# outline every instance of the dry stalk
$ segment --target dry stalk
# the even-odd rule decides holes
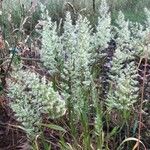
[[[144,67],[143,78],[141,90],[141,98],[140,105],[139,116],[139,120],[138,135],[138,140],[136,144],[137,146],[137,150],[140,150],[140,143],[141,135],[142,121],[142,113],[144,98],[144,93],[146,80],[147,76],[146,75],[147,68],[145,67],[147,67],[148,59],[148,53],[147,55],[148,49],[148,45],[147,48],[146,48],[144,57],[141,57],[140,61],[138,66],[140,66],[140,65],[143,59],[144,61]]]

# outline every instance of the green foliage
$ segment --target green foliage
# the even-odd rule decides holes
[[[130,23],[129,21],[126,21],[122,12],[120,12],[118,16],[118,20],[116,21],[118,26],[116,28],[115,26],[116,32],[116,40],[115,38],[117,48],[114,54],[113,59],[111,65],[112,65],[111,70],[109,75],[110,81],[110,89],[107,98],[106,103],[108,108],[111,109],[115,109],[119,110],[120,114],[126,122],[129,119],[130,115],[129,115],[132,110],[133,106],[133,105],[138,99],[138,90],[139,92],[138,86],[137,75],[138,77],[137,71],[137,67],[133,61],[134,59],[135,49],[134,49],[137,44],[138,40],[136,40],[136,37],[134,31],[129,29]],[[135,42],[134,40],[135,37]],[[133,43],[131,42],[134,41]]]
[[[46,57],[50,55],[47,65],[45,62],[46,67],[49,67],[48,63],[52,65],[58,66],[59,62],[53,58],[58,58],[57,54],[62,53],[61,54],[59,60],[61,60],[62,65],[61,65],[63,69],[58,70],[60,74],[62,81],[60,85],[63,90],[62,92],[68,93],[68,97],[66,103],[67,103],[67,107],[69,114],[68,114],[70,125],[72,135],[76,137],[78,133],[74,127],[74,126],[79,120],[84,128],[83,135],[83,144],[86,150],[90,147],[90,139],[88,123],[88,115],[90,107],[90,91],[91,77],[90,68],[89,64],[90,64],[91,55],[92,55],[90,51],[99,46],[98,43],[92,44],[93,37],[91,34],[91,27],[89,21],[85,18],[79,15],[75,25],[72,24],[71,15],[67,12],[66,17],[64,24],[64,33],[59,37],[54,33],[55,39],[61,39],[61,43],[63,45],[63,49],[60,47],[54,49],[51,44],[48,48],[43,48],[47,45],[44,43],[51,43],[52,38],[50,38],[54,36],[49,36],[49,38],[44,38],[45,34],[51,33],[52,28],[46,31],[46,33],[44,29],[42,34],[43,40],[42,58]],[[101,40],[100,34],[105,27],[104,26],[105,20],[103,15],[104,22],[99,22],[99,37]],[[103,41],[106,46],[108,39],[107,36]],[[53,49],[56,50],[53,53]],[[60,44],[59,40],[58,45]]]
[[[109,10],[111,11],[113,18],[113,20],[114,22],[117,17],[118,11],[122,10],[121,11],[125,14],[125,17],[135,22],[141,22],[143,23],[146,18],[143,9],[146,7],[150,8],[150,4],[149,0],[107,0],[107,2],[110,8]],[[67,2],[71,3],[74,7],[76,11],[86,16],[94,25],[97,19],[93,18],[99,16],[98,14],[99,8],[100,5],[102,0],[95,0],[95,11],[94,13],[93,4],[93,0],[72,0],[68,0]],[[65,7],[66,1],[61,0],[58,1],[54,0],[50,0],[47,5],[50,13],[51,15],[55,20],[55,21],[59,19],[63,16]]]
[[[18,0],[12,1],[7,0],[2,2],[2,13],[1,20],[5,25],[6,31],[4,31],[7,36],[9,32],[10,31],[12,32],[14,29],[19,28],[20,25],[22,20],[27,14],[27,13],[31,6],[31,0],[26,0],[28,1],[23,0],[23,1]],[[8,29],[8,33],[7,32]]]
[[[76,23],[76,25],[72,25],[71,17],[69,13],[67,13],[66,16],[66,20],[64,23],[64,32],[61,37],[58,36],[56,30],[56,23],[53,27],[51,20],[50,22],[50,18],[47,18],[48,25],[45,25],[42,34],[42,44],[43,42],[42,52],[41,56],[45,66],[50,70],[52,74],[55,72],[59,72],[59,73],[64,81],[65,81],[62,85],[64,90],[69,94],[71,94],[72,100],[71,100],[74,104],[78,106],[77,102],[82,102],[76,97],[80,94],[77,93],[80,91],[79,87],[83,84],[88,84],[88,79],[90,75],[89,72],[89,66],[88,68],[90,54],[89,56],[90,44],[90,28],[88,20],[85,17],[84,19],[80,16]],[[81,75],[82,73],[82,77],[78,77]]]
[[[62,50],[61,39],[58,37],[56,29],[57,29],[57,27],[56,23],[52,23],[51,18],[46,15],[47,17],[46,16],[47,21],[43,28],[42,37],[42,45],[41,56],[43,57],[41,57],[44,62],[44,64],[51,73],[51,74],[56,73],[58,72],[60,67],[62,64],[62,62],[60,56],[63,55]]]
[[[43,29],[41,33],[42,47],[40,51],[43,66],[47,69],[51,76],[51,81],[47,81],[46,77],[42,77],[30,71],[14,70],[11,75],[17,80],[15,82],[9,81],[9,95],[12,99],[10,105],[19,121],[30,135],[38,133],[40,125],[61,131],[66,132],[67,128],[69,131],[69,135],[72,139],[68,142],[61,136],[60,144],[63,149],[83,149],[87,150],[94,149],[109,149],[109,142],[117,137],[117,133],[119,129],[121,130],[124,124],[126,124],[127,129],[123,138],[126,137],[129,131],[129,120],[131,119],[134,106],[139,101],[139,83],[137,79],[138,75],[138,66],[136,60],[140,57],[145,58],[145,54],[150,54],[146,48],[149,42],[147,36],[150,31],[149,25],[150,23],[150,12],[146,8],[147,21],[144,26],[138,23],[134,23],[126,20],[124,14],[120,11],[114,27],[111,22],[111,15],[105,0],[103,0],[99,9],[99,15],[97,24],[93,30],[89,20],[84,15],[78,14],[75,23],[70,12],[66,12],[65,20],[63,22],[63,33],[59,36],[61,23],[58,27],[57,22],[53,22],[51,16],[50,18],[51,12],[46,11],[46,7],[44,5],[40,5],[42,14]],[[102,85],[103,84],[100,78],[102,74],[105,59],[110,51],[108,42],[109,43],[113,39],[117,46],[109,60],[110,65],[110,69],[107,73],[108,77],[108,84],[107,99],[103,100],[104,95],[101,95]],[[49,118],[54,119],[64,115],[66,111],[67,120],[65,124],[69,125],[65,129],[54,125],[42,124],[42,114],[49,114]],[[120,118],[118,120],[122,123],[115,126],[111,125],[111,116],[109,112],[113,112],[114,109]],[[50,1],[51,3],[55,3],[54,1]],[[112,127],[112,131],[108,130]],[[107,129],[104,129],[104,124]]]
[[[96,27],[96,31],[91,38],[92,38],[91,44],[92,43],[91,57],[90,62],[92,65],[92,73],[94,76],[98,76],[101,70],[97,69],[100,67],[96,68],[101,64],[100,60],[104,60],[103,59],[106,54],[107,53],[103,50],[106,49],[108,47],[108,43],[110,42],[112,36],[111,33],[111,16],[108,10],[109,10],[109,8],[105,0],[103,0],[100,6],[99,11],[98,22]]]
[[[98,49],[99,47],[99,50],[103,50],[108,47],[108,42],[110,41],[111,37],[111,18],[108,5],[107,4],[105,0],[102,0],[102,2],[100,6],[99,11],[98,23],[96,28],[96,32],[94,36],[94,42],[93,40],[95,47],[93,48]]]
[[[75,26],[70,23],[71,19],[69,19],[70,15],[68,14],[67,13],[67,18],[64,24],[64,34],[62,35],[62,39],[64,47],[64,52],[66,56],[66,60],[64,62],[64,70],[63,78],[65,77],[68,81],[68,88],[71,86],[70,92],[68,93],[72,93],[72,103],[74,100],[74,104],[78,106],[80,106],[76,103],[82,103],[82,96],[77,92],[80,92],[81,89],[77,89],[82,86],[83,87],[89,84],[89,80],[90,74],[88,65],[89,63],[89,58],[90,42],[90,38],[89,23],[85,17],[83,20],[81,16],[80,16]],[[81,97],[77,97],[80,95]],[[70,24],[70,29],[69,27]]]
[[[132,109],[133,104],[137,101],[138,97],[138,90],[139,90],[137,86],[138,86],[138,82],[136,80],[137,77],[136,68],[134,65],[134,63],[131,63],[127,65],[126,68],[122,69],[123,68],[117,68],[115,71],[115,66],[112,67],[112,73],[111,77],[113,78],[112,85],[112,89],[111,87],[110,92],[108,95],[107,104],[109,108],[121,110],[128,110]],[[119,62],[118,65],[119,67]],[[117,62],[116,60],[115,62]],[[121,67],[121,64],[120,65]]]
[[[49,118],[53,118],[51,119],[57,118],[63,115],[65,115],[64,114],[66,110],[65,106],[65,102],[56,91],[54,91],[51,83],[47,82],[45,77],[44,77],[40,79],[40,77],[34,73],[27,71],[17,71],[17,70],[11,75],[17,78],[16,82],[9,81],[9,95],[12,99],[11,103],[10,104],[11,108],[15,111],[15,116],[17,117],[18,121],[22,123],[23,126],[27,132],[30,136],[36,135],[39,129],[39,124],[42,120],[42,114],[49,114]]]

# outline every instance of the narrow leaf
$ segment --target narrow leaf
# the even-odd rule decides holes
[[[51,124],[39,124],[42,126],[55,130],[65,132],[67,132],[65,129],[57,125]]]

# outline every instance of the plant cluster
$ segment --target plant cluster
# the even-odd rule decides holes
[[[10,103],[11,108],[15,111],[15,115],[19,122],[21,122],[23,126],[27,132],[30,136],[33,136],[34,134],[39,132],[39,127],[42,122],[42,115],[48,113],[49,118],[53,119],[61,116],[65,114],[66,109],[65,102],[59,94],[58,92],[54,91],[53,86],[52,88],[52,83],[47,83],[46,77],[44,77],[40,78],[40,76],[33,72],[29,71],[15,70],[14,74],[12,75],[17,79],[13,82],[9,82],[9,97],[13,99]]]
[[[61,149],[108,149],[115,148],[109,143],[113,137],[117,137],[117,133],[121,131],[125,133],[120,139],[119,143],[122,148],[123,143],[132,140],[138,141],[135,146],[131,143],[126,145],[126,149],[130,146],[139,147],[139,143],[142,143],[140,138],[141,132],[141,115],[143,111],[143,103],[149,96],[149,85],[148,83],[145,91],[145,86],[147,79],[149,82],[149,77],[146,65],[149,65],[150,56],[149,49],[150,17],[150,13],[148,9],[146,9],[147,19],[144,26],[138,23],[133,23],[125,19],[124,14],[120,12],[116,21],[116,26],[111,24],[111,15],[109,12],[109,8],[105,0],[103,0],[100,7],[98,20],[96,28],[93,29],[86,17],[79,14],[75,23],[73,23],[70,12],[66,13],[65,21],[63,23],[63,33],[59,35],[60,25],[59,27],[55,21],[54,23],[43,5],[41,6],[42,20],[44,23],[41,35],[42,46],[40,52],[40,58],[43,62],[43,66],[47,69],[52,79],[48,80],[44,75],[44,78],[31,71],[19,69],[12,71],[11,75],[13,78],[9,80],[8,84],[9,90],[9,95],[12,99],[10,105],[14,112],[19,122],[21,122],[27,133],[36,135],[40,129],[39,127],[42,122],[42,114],[48,114],[49,118],[55,119],[66,114],[67,118],[66,123],[69,130],[68,135],[71,135],[74,142],[70,141],[65,142],[65,138],[62,136],[59,142]],[[108,64],[109,68],[106,81],[107,82],[103,82],[101,77],[103,73],[103,68],[104,64]],[[120,123],[115,126],[111,125],[114,116],[111,116],[114,111],[118,114]],[[116,48],[111,53],[111,59],[105,59],[110,57],[109,41],[114,40],[116,44]],[[102,93],[102,87],[107,83],[108,85],[108,92],[106,92],[106,98]],[[133,120],[129,128],[129,124],[132,118],[136,118],[139,117],[139,128],[137,123],[137,119]],[[126,140],[125,137],[134,136],[138,138],[130,138]],[[139,133],[134,135],[133,130],[136,131],[139,129]],[[135,112],[135,109],[139,109],[140,115]],[[141,66],[144,61],[144,70]],[[144,79],[139,81],[139,76]],[[77,124],[78,128],[74,128]],[[139,73],[141,68],[141,74]],[[145,98],[143,92],[145,92]]]

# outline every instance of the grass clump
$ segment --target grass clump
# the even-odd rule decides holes
[[[39,139],[43,141],[53,149],[57,148],[64,149],[82,149],[86,150],[99,149],[117,149],[121,145],[125,149],[129,149],[135,147],[139,147],[142,142],[141,133],[141,125],[142,111],[144,106],[143,103],[147,96],[149,85],[145,88],[147,76],[149,60],[149,42],[147,37],[150,30],[149,26],[150,14],[148,9],[146,10],[147,20],[143,26],[139,23],[134,23],[126,19],[125,15],[120,11],[116,20],[115,24],[113,24],[107,3],[103,0],[100,6],[97,22],[94,28],[85,15],[76,12],[76,19],[72,18],[72,13],[68,12],[65,13],[65,18],[58,26],[58,22],[53,22],[53,18],[51,18],[51,13],[47,11],[45,6],[41,4],[41,13],[43,25],[39,38],[42,44],[41,48],[39,52],[40,65],[39,66],[21,64],[25,67],[12,71],[10,80],[8,86],[9,96],[12,100],[9,105],[13,110],[17,119],[25,129],[29,135],[33,135],[34,138],[39,135]],[[44,68],[49,75],[35,73],[38,67]],[[52,134],[56,144],[53,144],[50,139]],[[139,143],[132,143],[129,139],[139,141]],[[114,41],[115,46],[111,47],[111,41]],[[46,123],[43,119],[47,115]],[[124,142],[129,142],[125,145],[123,145]],[[61,24],[64,31],[59,34],[62,31]],[[143,89],[142,93],[139,89]],[[140,111],[140,115],[136,112]],[[51,125],[52,121],[55,125]],[[46,136],[49,132],[50,136]],[[23,57],[19,56],[20,60]],[[64,134],[58,133],[63,132]]]

